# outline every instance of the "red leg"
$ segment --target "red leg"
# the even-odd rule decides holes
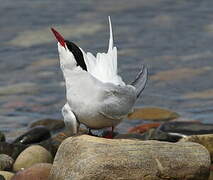
[[[103,136],[104,138],[113,139],[114,129],[113,125],[111,128],[111,132],[110,130],[106,135]]]

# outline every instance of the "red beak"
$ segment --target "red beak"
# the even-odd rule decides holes
[[[51,29],[57,40],[62,46],[66,49],[65,43],[66,44],[64,39],[62,35],[53,28],[51,28]]]

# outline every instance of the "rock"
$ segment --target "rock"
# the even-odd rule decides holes
[[[120,134],[116,136],[115,135],[115,139],[131,139],[148,140],[156,140],[161,141],[176,142],[180,140],[183,136],[182,136],[178,134],[171,134],[163,132],[159,130],[154,129],[150,129],[150,130],[142,134],[136,133]]]
[[[30,125],[31,128],[39,126],[45,126],[48,130],[53,131],[64,128],[65,127],[64,122],[63,120],[46,119],[45,119],[41,119],[43,120],[39,120],[34,122]]]
[[[210,170],[210,175],[208,180],[213,180],[213,165],[211,165]]]
[[[200,144],[187,142],[188,143],[173,143],[154,141],[144,141],[121,139],[108,139],[84,135],[71,137],[63,141],[58,150],[50,174],[49,179],[53,180],[82,179],[92,180],[99,179],[107,179],[111,180],[118,179],[146,179],[161,180],[165,179],[188,180],[205,180],[208,178],[209,174],[210,159],[208,151]]]
[[[0,142],[4,142],[5,140],[5,136],[0,130]]]
[[[14,175],[15,174],[7,171],[0,171],[0,175],[2,175],[3,176],[5,180],[11,180],[11,179]]]
[[[213,124],[206,124],[190,122],[168,122],[163,124],[159,127],[159,131],[160,130],[164,132],[175,133],[179,133],[187,135],[191,135],[206,134],[213,134]]]
[[[119,134],[114,137],[114,139],[130,139],[141,140],[145,140],[143,135],[139,133],[127,133],[125,134]]]
[[[0,180],[5,180],[4,176],[0,175]]]
[[[41,127],[36,127],[32,129],[31,129],[27,132],[22,135],[14,140],[13,143],[15,144],[19,143],[20,144],[27,144],[38,143],[51,137],[50,131],[47,128],[43,127],[39,126]]]
[[[0,154],[6,154],[10,156],[14,159],[16,159],[19,154],[25,149],[29,146],[25,145],[19,144],[12,144],[5,142],[0,142]]]
[[[14,162],[13,158],[5,154],[0,154],[0,170],[10,170]]]
[[[198,143],[204,146],[209,152],[211,157],[211,161],[213,162],[213,134],[207,134],[205,135],[194,135],[182,138],[180,141],[183,142],[193,142]]]
[[[52,156],[56,156],[55,155],[60,145],[63,141],[64,140],[69,137],[70,137],[69,133],[65,131],[63,132],[57,133],[56,135],[51,138],[47,140],[43,141],[40,143],[38,144],[40,145],[46,149],[50,152],[51,152]]]
[[[128,117],[128,119],[140,119],[144,120],[159,121],[166,121],[174,119],[179,117],[179,115],[175,112],[170,111],[170,110],[154,107],[151,107],[147,108],[141,108],[135,109],[133,113],[131,113]]]
[[[38,163],[40,164],[36,164],[24,170],[20,171],[15,174],[11,180],[47,180],[52,166],[52,164],[48,163]]]
[[[40,163],[52,163],[52,161],[53,159],[51,154],[46,149],[39,145],[32,145],[23,151],[17,158],[13,166],[13,170],[16,171],[18,171],[29,167],[35,164]]]
[[[129,133],[143,133],[147,131],[152,128],[156,128],[160,126],[160,123],[148,123],[150,124],[145,124],[139,125],[128,130]]]
[[[47,140],[43,141],[40,143],[38,144],[40,145],[46,149],[50,152],[51,152],[52,156],[54,157],[61,143],[67,138],[71,136],[70,132],[67,131],[67,130],[63,130],[65,131],[58,133],[54,136],[51,138]],[[79,134],[83,134],[87,133],[87,130],[81,129],[80,127]]]

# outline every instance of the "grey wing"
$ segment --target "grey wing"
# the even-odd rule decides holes
[[[125,117],[131,112],[136,100],[136,91],[134,87],[130,85],[124,86],[117,86],[113,85],[105,89],[104,97],[103,100],[101,104],[101,109],[100,113],[105,116],[112,119],[122,119]]]

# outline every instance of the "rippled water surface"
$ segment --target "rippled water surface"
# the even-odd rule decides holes
[[[4,1],[0,0],[0,107],[0,130],[10,134],[26,126],[34,120],[48,117],[61,118],[60,110],[65,101],[65,92],[62,74],[59,68],[57,53],[56,42],[50,31],[50,27],[55,27],[68,39],[73,41],[86,50],[94,53],[106,51],[109,35],[107,16],[110,15],[112,20],[114,33],[115,44],[118,48],[118,58],[119,72],[126,82],[131,82],[139,70],[140,64],[145,64],[149,69],[149,81],[141,99],[137,102],[137,106],[158,106],[170,109],[179,113],[186,118],[200,120],[207,123],[213,123],[213,7],[213,0],[207,0],[203,1],[193,0],[135,0],[131,1],[123,0],[116,0],[100,1],[96,0],[60,1],[52,0],[40,1],[21,0],[17,3],[11,0]]]

